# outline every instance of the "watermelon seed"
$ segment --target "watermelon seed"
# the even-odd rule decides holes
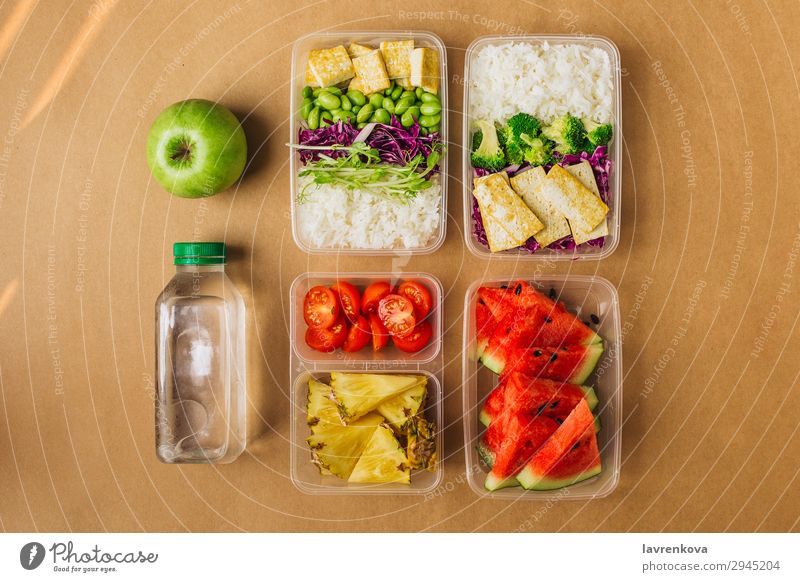
[[[578,449],[580,445],[580,441],[574,445],[572,449],[573,451]]]
[[[555,408],[559,405],[560,401],[556,400],[551,404],[551,408]]]
[[[550,357],[550,362],[554,362],[556,361],[558,357],[556,353],[552,353]]]
[[[600,322],[600,321],[599,317],[595,314],[591,314],[591,321],[595,324],[599,324]]]
[[[535,350],[533,353],[534,356],[536,357],[540,357],[542,355],[542,351],[540,350]]]
[[[565,351],[569,351],[569,348],[567,346],[563,346],[562,345],[561,350],[567,352]]]
[[[515,293],[516,295],[520,295],[522,290],[521,284],[518,284],[515,289]]]
[[[548,294],[549,298],[554,300],[556,297],[556,293],[555,289],[551,287]]]
[[[537,410],[537,416],[542,414],[543,413],[545,408],[546,408],[546,404],[542,404]]]
[[[559,425],[563,424],[564,420],[565,419],[557,418],[556,421]]]
[[[584,320],[583,322],[586,326],[590,326],[592,323],[590,321]]]
[[[553,319],[548,316],[547,315],[544,319],[545,323],[552,323]]]
[[[507,289],[508,287],[508,285],[504,285],[506,284],[502,285],[499,287],[502,289]]]

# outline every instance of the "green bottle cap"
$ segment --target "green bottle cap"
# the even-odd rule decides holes
[[[226,245],[222,242],[177,242],[173,244],[174,265],[201,265],[224,264],[226,259]]]

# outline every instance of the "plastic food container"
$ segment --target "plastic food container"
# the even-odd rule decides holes
[[[604,278],[592,276],[576,276],[550,275],[537,278],[530,283],[546,293],[552,288],[570,311],[575,312],[584,320],[593,314],[599,317],[600,323],[593,328],[604,338],[605,351],[587,384],[594,387],[599,400],[595,413],[600,417],[601,429],[597,436],[603,469],[600,474],[590,479],[566,488],[550,491],[529,491],[519,487],[512,487],[490,492],[483,487],[488,470],[479,457],[476,447],[485,430],[478,417],[484,399],[497,384],[499,378],[475,359],[476,337],[475,308],[479,286],[498,286],[519,279],[519,277],[480,280],[470,286],[465,296],[463,358],[463,407],[464,435],[467,479],[474,492],[482,497],[515,500],[581,500],[602,498],[614,491],[619,481],[621,450],[622,379],[621,327],[618,294],[613,285]]]
[[[439,94],[442,110],[440,133],[443,143],[448,145],[448,103],[447,99],[448,83],[446,48],[441,39],[433,33],[422,31],[360,31],[346,32],[336,31],[315,33],[302,37],[295,42],[292,57],[290,98],[289,143],[295,143],[302,120],[299,111],[302,100],[301,93],[304,83],[305,68],[309,52],[314,49],[335,47],[340,44],[347,46],[352,42],[378,47],[382,41],[413,39],[416,47],[434,48],[438,52],[441,78]],[[437,230],[428,245],[412,248],[397,248],[363,249],[315,246],[302,238],[298,221],[298,173],[302,167],[297,150],[290,150],[291,211],[293,239],[299,248],[310,254],[339,254],[376,256],[387,255],[429,254],[437,250],[444,243],[447,217],[448,152],[446,148],[439,162],[440,170],[441,198]]]
[[[299,276],[292,284],[290,301],[291,325],[290,335],[292,346],[290,354],[291,410],[291,446],[290,467],[292,483],[301,491],[310,494],[426,494],[437,488],[443,477],[443,419],[441,374],[442,370],[442,318],[441,309],[443,294],[441,283],[436,277],[422,273],[310,273]],[[410,485],[393,483],[381,484],[353,484],[334,476],[323,476],[312,462],[311,455],[306,439],[311,433],[306,420],[308,378],[328,383],[331,371],[374,373],[420,374],[428,377],[428,394],[425,410],[426,419],[436,424],[436,443],[438,460],[434,471],[412,471]],[[307,290],[314,285],[332,285],[338,280],[351,282],[361,290],[372,282],[383,280],[393,285],[399,281],[414,280],[423,284],[431,291],[434,307],[429,317],[433,330],[431,345],[416,354],[406,354],[389,345],[376,354],[368,347],[352,355],[338,350],[330,354],[312,351],[305,345],[304,336],[306,327],[302,314],[302,301]]]
[[[478,38],[470,44],[466,51],[464,79],[465,86],[463,127],[462,134],[465,242],[469,250],[480,258],[489,258],[521,260],[565,260],[588,259],[597,260],[607,257],[613,253],[619,243],[621,210],[621,154],[622,132],[621,95],[621,70],[619,50],[611,40],[600,36],[568,35],[528,35],[524,36],[489,36]],[[583,244],[571,251],[562,251],[545,248],[532,253],[524,249],[515,249],[494,253],[475,239],[472,198],[473,171],[470,160],[470,143],[473,120],[470,116],[471,65],[479,50],[488,45],[499,45],[514,41],[519,43],[540,44],[546,41],[552,44],[576,44],[599,48],[608,54],[611,65],[613,92],[612,110],[613,114],[614,136],[608,151],[613,167],[609,181],[609,212],[607,216],[609,233],[602,248]]]

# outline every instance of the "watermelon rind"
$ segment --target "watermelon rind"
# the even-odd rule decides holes
[[[568,381],[575,384],[583,384],[589,377],[592,374],[604,351],[604,345],[602,341],[599,343],[595,343],[587,346],[586,358],[583,364],[580,368],[576,368]]]
[[[491,472],[487,474],[487,476],[484,485],[485,489],[489,491],[495,491],[503,488],[516,486],[519,485],[516,475],[505,478],[500,477]]]
[[[498,359],[498,354],[488,352],[484,350],[482,354],[480,359],[484,366],[496,374],[500,374],[505,366],[505,360]]]
[[[527,467],[523,469],[518,477],[518,481],[525,484],[525,489],[530,490],[543,491],[559,489],[573,485],[591,478],[602,472],[602,464],[598,461],[597,465],[573,476],[560,479],[555,479],[546,477],[540,478],[534,477]]]
[[[486,409],[482,408],[479,414],[479,420],[482,425],[488,427],[492,420],[492,417]]]
[[[487,467],[491,470],[494,464],[495,458],[495,452],[490,449],[482,438],[478,443],[476,447],[478,454],[480,458]]]

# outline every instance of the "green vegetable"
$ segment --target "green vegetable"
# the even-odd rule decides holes
[[[440,104],[438,96],[432,93],[428,93],[423,91],[419,97],[422,102],[427,103],[431,103],[435,102]]]
[[[357,123],[365,123],[369,121],[374,111],[374,107],[371,103],[367,103],[358,111],[357,118]]]
[[[379,93],[374,93],[369,97],[369,102],[373,107],[375,109],[381,108],[383,100],[383,95]]]
[[[520,112],[510,118],[503,129],[500,136],[500,143],[505,148],[507,162],[513,164],[519,164],[523,163],[526,150],[530,147],[527,141],[540,135],[540,124],[539,120],[528,114]]]
[[[383,100],[382,104],[382,108],[386,110],[389,114],[393,114],[395,111],[395,104],[391,98],[386,96]]]
[[[437,101],[435,102],[423,102],[420,108],[421,114],[427,116],[431,116],[439,114],[441,111],[441,104]]]
[[[436,125],[440,124],[441,117],[442,116],[438,114],[434,115],[426,115],[422,114],[418,120],[420,125],[426,128]]]
[[[564,154],[572,154],[576,153],[582,149],[585,138],[585,130],[580,120],[567,113],[566,115],[556,120],[542,130],[542,134],[555,143],[555,149]]]
[[[319,123],[320,127],[324,127],[332,124],[333,120],[332,115],[330,111],[324,111],[324,110],[320,112]]]
[[[336,86],[331,86],[324,89],[324,91],[326,91],[332,94],[337,96],[341,96],[342,92],[340,88]]]
[[[420,116],[420,108],[416,106],[411,106],[402,114],[401,119],[401,124],[404,127],[411,127]]]
[[[421,87],[417,87],[414,91],[417,98],[420,99],[425,92]]]
[[[302,90],[302,97],[305,98],[309,98],[313,97],[313,89],[309,86],[304,86]]]
[[[369,121],[385,124],[389,124],[391,120],[391,115],[386,109],[380,108],[375,110]]]
[[[341,101],[338,96],[335,95],[326,90],[319,93],[317,97],[317,102],[323,109],[327,109],[328,111],[332,111],[341,107]]]
[[[551,142],[540,137],[530,139],[527,135],[523,135],[523,140],[526,145],[523,151],[523,159],[534,166],[541,166],[552,162],[552,151]]]
[[[310,129],[315,130],[319,128],[320,124],[320,111],[319,107],[314,107],[310,112],[308,118],[308,125]]]
[[[391,93],[390,95],[393,100],[398,100],[404,91],[402,86],[398,85],[397,85]]]
[[[344,111],[349,111],[352,109],[352,105],[349,99],[346,95],[342,95],[340,98],[341,104],[341,109],[346,110]]]
[[[367,122],[358,122],[356,126],[357,129],[363,129],[367,124]]]
[[[506,159],[498,139],[497,129],[492,122],[485,120],[478,120],[476,124],[480,133],[480,138],[473,137],[473,145],[478,144],[471,154],[471,161],[473,166],[477,168],[481,168],[493,171],[500,171],[506,164]]]
[[[396,86],[395,80],[391,80],[389,88],[386,89],[383,94],[386,96],[391,96],[391,95],[394,90]]]
[[[412,100],[412,101],[416,101],[416,93],[412,90],[406,89],[401,94],[399,99],[404,99],[408,98]]]
[[[307,119],[310,113],[314,106],[313,101],[310,97],[306,97],[308,98],[304,98],[301,107],[300,112],[303,119]]]
[[[440,132],[440,126],[438,123],[437,125],[431,126],[427,128],[428,132],[431,133],[436,133]]]
[[[613,127],[609,124],[600,124],[590,119],[583,119],[583,123],[586,133],[586,140],[585,149],[592,151],[597,147],[607,145],[611,140],[613,136]]]
[[[362,106],[366,103],[367,100],[364,94],[360,91],[353,89],[348,91],[346,95],[353,105]]]
[[[306,165],[300,172],[299,176],[311,176],[314,180],[304,187],[298,195],[298,203],[302,204],[307,199],[307,189],[313,184],[321,185],[328,184],[343,186],[349,190],[360,188],[366,188],[377,194],[404,202],[414,198],[419,191],[429,188],[432,184],[426,177],[440,161],[442,148],[441,143],[426,157],[421,154],[416,155],[406,166],[382,163],[379,152],[362,141],[349,146],[309,146],[288,144],[292,148],[310,150],[327,150],[331,149],[346,151],[349,155],[333,158],[325,154],[319,154],[319,159]]]
[[[403,97],[396,103],[394,112],[397,117],[401,116],[413,105],[415,98],[413,95],[409,98]]]

